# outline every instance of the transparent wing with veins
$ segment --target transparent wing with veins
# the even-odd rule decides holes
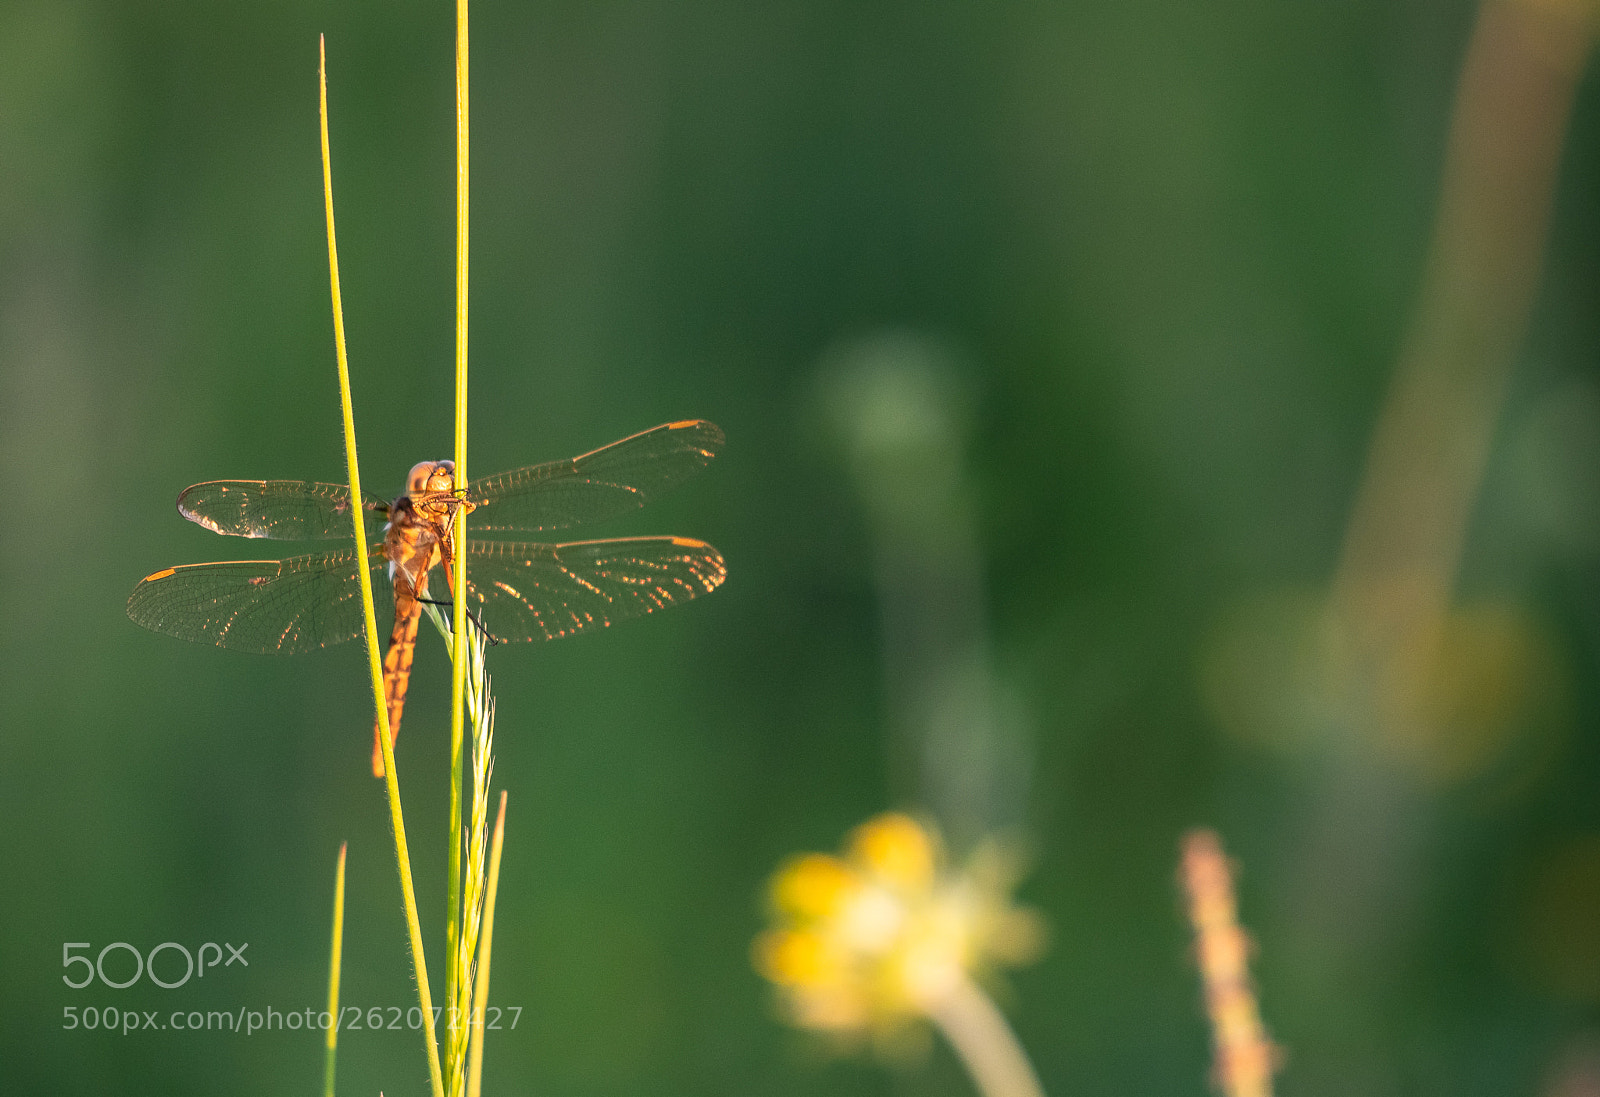
[[[352,537],[351,497],[348,485],[290,480],[250,481],[229,480],[198,483],[183,490],[176,503],[182,516],[219,534],[282,540],[318,540]],[[388,516],[389,503],[363,492],[364,521],[370,538],[377,539]]]
[[[468,522],[471,532],[556,530],[601,521],[635,510],[705,467],[725,443],[722,431],[714,424],[699,419],[662,424],[576,458],[549,462],[471,481],[466,498],[477,507]]]
[[[639,508],[704,468],[721,449],[725,437],[716,425],[700,419],[663,424],[575,458],[547,462],[486,477],[471,484],[466,496],[476,507],[470,526],[476,532],[557,530],[605,520]],[[347,485],[306,481],[274,480],[264,481],[227,480],[192,485],[179,496],[177,507],[184,518],[224,535],[285,540],[313,540],[345,537],[351,533],[351,497]],[[388,516],[389,503],[364,492],[362,507],[369,536],[377,539]]]
[[[149,575],[136,586],[126,608],[131,619],[142,626],[183,639],[239,650],[262,653],[300,653],[351,640],[364,630],[356,552],[347,550],[268,561],[238,561],[180,566]],[[376,572],[387,564],[381,554],[374,554],[368,564]]]
[[[474,541],[468,545],[469,603],[492,636],[505,642],[553,639],[647,613],[711,592],[727,575],[721,555],[707,543],[684,538],[651,537],[555,544]],[[139,582],[129,600],[127,613],[139,625],[187,640],[258,653],[300,653],[344,642],[361,635],[363,624],[356,554],[348,550],[269,561],[244,561],[187,565],[156,573]],[[387,564],[381,552],[374,552],[368,563],[376,574]],[[373,585],[389,585],[378,573]]]
[[[646,614],[712,592],[727,577],[723,558],[712,545],[686,538],[646,537],[553,544],[476,541],[468,544],[469,603],[491,636],[503,643],[554,639]]]

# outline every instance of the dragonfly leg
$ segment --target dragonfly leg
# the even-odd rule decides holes
[[[469,608],[466,614],[469,620],[490,646],[496,646],[502,642],[489,633],[481,618],[479,611]],[[453,610],[453,602],[449,600],[439,600],[423,597],[417,601]]]

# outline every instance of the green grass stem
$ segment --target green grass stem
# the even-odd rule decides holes
[[[382,656],[374,606],[370,569],[364,565],[369,556],[364,526],[364,509],[358,505],[351,507],[367,643],[393,833],[403,901],[422,1016],[425,1048],[433,1097],[445,1097],[433,1019],[433,1009],[417,908],[383,684]],[[331,289],[339,383],[351,499],[362,500],[337,257],[328,122],[325,39],[319,38],[319,86],[320,132]]]
[[[451,1073],[452,1097],[458,1097],[465,1085],[465,1066],[474,1006],[472,973],[484,905],[488,840],[487,807],[493,768],[493,734],[494,704],[485,663],[488,639],[475,625],[468,631],[469,643],[463,646],[466,664],[465,707],[473,728],[471,786],[461,925],[454,964],[460,975],[454,995],[445,1002],[458,1020],[458,1026],[448,1034],[456,1043],[446,1046],[445,1062],[462,1065],[462,1071]],[[424,604],[424,609],[454,659],[456,648],[451,624],[433,604]]]
[[[470,1039],[468,1084],[465,1097],[481,1097],[481,1088],[485,1018],[488,997],[494,918],[505,823],[507,793],[502,789],[490,850],[476,973],[476,984],[473,996],[473,1012]]]
[[[327,1011],[331,1019],[326,1032],[325,1046],[324,1097],[334,1097],[337,1041],[340,1010],[340,982],[342,966],[342,934],[344,918],[345,876],[347,843],[341,843],[336,869],[329,974],[328,1004]]]
[[[467,915],[461,888],[460,863],[466,652],[457,644],[452,657],[452,698],[450,752],[450,811],[448,828],[446,1001],[449,1005],[447,1020],[447,1051],[451,1095],[461,1093],[463,1063],[455,1050],[462,1046],[457,1028],[466,1021],[456,1010],[465,978],[460,959],[463,927]],[[468,0],[458,0],[456,46],[457,220],[454,461],[456,489],[464,489],[467,482],[467,419],[469,196]],[[458,506],[453,512],[454,636],[466,635],[466,509]]]

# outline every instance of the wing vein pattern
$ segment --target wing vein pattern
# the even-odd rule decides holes
[[[144,627],[188,640],[257,653],[300,653],[344,642],[360,634],[364,627],[355,551],[349,550],[268,561],[242,561],[185,565],[154,574],[138,583],[126,606],[130,618]],[[376,569],[385,563],[379,556],[369,565]]]
[[[183,517],[219,534],[282,540],[320,540],[352,536],[348,485],[292,480],[245,481],[208,481],[190,486],[179,495],[176,506]],[[388,503],[364,492],[364,521],[370,534],[377,534],[388,517]]]
[[[522,531],[529,532],[562,529],[615,517],[642,506],[701,470],[713,459],[724,443],[723,432],[714,424],[700,419],[660,425],[576,458],[548,462],[487,477],[468,486],[468,498],[481,508],[469,522],[475,532]]]
[[[686,538],[646,537],[553,544],[477,541],[468,543],[469,596],[491,635],[503,642],[551,640],[645,614],[707,594],[723,583],[727,573],[722,557],[712,545]]]

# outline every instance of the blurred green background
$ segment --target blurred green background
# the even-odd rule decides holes
[[[1295,739],[1233,729],[1241,680],[1280,649],[1258,626],[1325,587],[1423,268],[1455,82],[1475,11],[1470,3],[898,2],[478,3],[474,9],[472,468],[482,473],[577,453],[670,418],[709,417],[727,431],[727,450],[695,483],[598,535],[673,533],[710,539],[728,559],[728,585],[704,601],[592,637],[491,653],[499,705],[497,783],[511,791],[492,998],[524,1012],[487,1044],[486,1091],[498,1094],[964,1094],[970,1086],[946,1051],[907,1073],[826,1055],[779,1024],[748,958],[768,873],[790,852],[828,848],[874,812],[938,799],[907,747],[907,684],[886,605],[928,594],[898,552],[940,536],[887,515],[871,452],[836,412],[854,377],[907,376],[930,391],[884,410],[933,408],[893,476],[946,485],[965,594],[955,631],[977,652],[1009,754],[980,823],[1025,824],[1035,857],[1021,896],[1052,923],[1050,955],[1012,978],[1004,1003],[1050,1094],[1196,1094],[1207,1088],[1208,1036],[1174,879],[1180,833],[1215,825],[1235,858],[1267,1027],[1289,1053],[1279,1090],[1289,1095],[1552,1094],[1600,1053],[1600,310],[1600,101],[1581,85],[1558,190],[1545,278],[1502,414],[1456,588],[1512,619],[1525,703],[1464,765],[1363,767]],[[0,460],[8,485],[0,547],[0,1090],[18,1093],[305,1094],[320,1083],[319,1035],[62,1031],[63,1007],[302,1010],[323,1000],[333,857],[351,843],[344,1002],[407,1007],[413,1000],[382,786],[368,775],[370,697],[359,647],[277,660],[186,644],[137,629],[122,608],[138,577],[171,564],[263,555],[180,520],[171,500],[196,480],[342,477],[316,132],[316,34],[327,32],[340,248],[364,481],[392,496],[412,462],[449,453],[453,247],[452,13],[444,3],[0,1]],[[436,965],[442,931],[447,672],[440,643],[423,636],[399,753],[423,916]],[[249,969],[218,967],[176,991],[63,987],[62,942],[248,942]],[[411,1032],[350,1032],[340,1044],[344,1092],[424,1093],[426,1066]]]

